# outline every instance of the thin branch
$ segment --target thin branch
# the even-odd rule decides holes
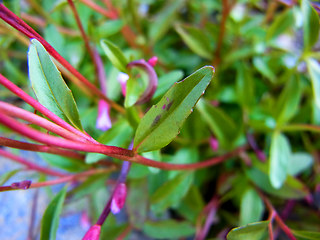
[[[67,123],[59,117],[42,105],[37,101],[30,96],[17,86],[0,74],[0,83],[12,92],[34,108],[34,109],[38,111],[53,121],[60,126],[79,136],[80,137],[84,138],[91,142],[96,143],[96,142],[93,138],[86,134],[80,131],[69,124]]]
[[[125,109],[105,96],[95,85],[90,82],[80,73],[67,61],[54,49],[51,45],[26,23],[7,8],[2,4],[0,4],[0,18],[19,31],[30,38],[34,38],[38,40],[42,44],[52,57],[53,57],[59,62],[68,70],[74,75],[84,84],[97,96],[102,99],[106,101],[116,110],[121,113],[125,113]]]
[[[18,149],[36,152],[42,152],[69,157],[76,159],[83,160],[85,156],[76,152],[71,151],[50,146],[45,145],[41,145],[24,142],[10,139],[6,138],[0,136],[0,146],[4,146]]]
[[[98,79],[98,74],[99,70],[98,69],[98,65],[96,61],[96,59],[94,55],[94,51],[92,47],[90,45],[89,39],[86,33],[85,32],[79,16],[76,8],[73,2],[73,0],[68,0],[68,3],[70,6],[76,20],[76,22],[81,33],[82,38],[84,39],[85,45],[86,48],[90,56],[95,68],[96,76]]]
[[[0,155],[7,158],[19,163],[27,167],[28,169],[43,173],[49,175],[61,177],[67,176],[69,174],[65,174],[49,168],[47,167],[42,167],[23,158],[19,156],[13,154],[0,148]]]
[[[113,11],[108,11],[98,5],[94,2],[90,0],[81,0],[81,2],[97,12],[107,17],[108,18],[113,19],[117,19],[118,17],[117,13],[116,13]]]
[[[84,142],[88,142],[87,140],[83,138],[79,138],[79,136],[61,127],[56,124],[49,121],[35,114],[20,108],[8,103],[0,101],[0,110],[1,112],[10,116],[19,118],[29,122],[43,128],[60,136],[74,141]]]

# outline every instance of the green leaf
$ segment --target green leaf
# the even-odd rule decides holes
[[[263,202],[257,192],[252,188],[246,191],[243,195],[241,199],[240,216],[240,226],[245,225],[249,223],[260,221],[264,211],[264,206]]]
[[[267,35],[267,40],[273,39],[277,37],[288,29],[288,28],[293,26],[294,24],[294,22],[293,13],[291,9],[287,9],[289,10],[283,12],[283,13],[276,17],[274,21],[270,27],[268,28]]]
[[[319,240],[320,238],[320,233],[318,232],[302,231],[296,230],[292,230],[292,232],[296,237],[300,237],[297,239],[310,240]]]
[[[155,212],[157,213],[162,212],[166,209],[171,206],[176,207],[180,200],[185,196],[189,189],[192,183],[193,179],[193,173],[189,172],[182,172],[172,179],[166,182],[159,188],[157,190],[151,197],[150,201],[151,203],[151,209]]]
[[[264,76],[268,78],[271,82],[274,82],[276,78],[276,76],[268,64],[265,58],[261,57],[254,57],[253,60],[253,64],[256,69]]]
[[[146,221],[143,227],[143,231],[145,234],[153,239],[178,239],[190,236],[195,233],[195,229],[190,223],[183,221],[166,220],[164,221],[153,222],[151,221]]]
[[[276,119],[277,123],[281,125],[287,122],[295,115],[299,108],[299,106],[301,95],[301,89],[300,82],[297,76],[293,75],[288,81],[277,102],[275,111]]]
[[[311,167],[313,163],[313,158],[310,154],[301,152],[300,153],[296,153],[292,154],[290,159],[289,161],[288,170],[288,174],[292,176],[294,176],[298,175],[305,170]]]
[[[310,50],[313,45],[318,41],[319,33],[319,18],[317,13],[308,0],[301,0],[301,7],[303,18],[303,31],[304,49],[306,50]]]
[[[143,93],[145,89],[143,82],[141,78],[137,78],[132,76],[131,75],[126,84],[126,91],[125,102],[124,104],[125,108],[129,108],[135,104]]]
[[[41,157],[44,160],[52,166],[69,171],[70,172],[77,172],[82,171],[88,169],[88,165],[78,159],[74,159],[69,157],[65,157],[57,155],[54,155],[46,153],[38,153]]]
[[[142,119],[137,129],[134,141],[134,149],[139,152],[145,152],[159,149],[169,144],[178,133],[185,120],[191,113],[195,105],[204,92],[211,80],[214,72],[212,66],[207,66],[200,69],[180,82],[175,83],[156,105],[151,108]]]
[[[307,63],[308,71],[310,75],[312,84],[314,99],[317,106],[320,110],[320,64],[314,59],[310,58],[306,61]]]
[[[176,15],[178,10],[182,5],[184,2],[184,0],[175,0],[173,1],[168,1],[168,3],[165,7],[156,17],[153,23],[149,25],[149,30],[148,35],[152,43],[153,42],[154,43],[164,36],[172,25],[172,21],[173,21]]]
[[[246,173],[251,180],[255,184],[264,191],[275,196],[286,199],[301,199],[308,195],[309,194],[307,188],[300,182],[296,179],[290,176],[287,177],[286,181],[283,186],[279,189],[274,188],[271,184],[270,181],[269,177],[264,172],[259,170],[255,168],[248,170]]]
[[[272,136],[271,143],[270,153],[269,166],[269,175],[270,181],[273,187],[277,189],[278,189],[282,186],[286,179],[288,170],[289,160],[291,156],[291,151],[290,144],[286,136],[278,132],[274,132]]]
[[[168,91],[171,86],[176,82],[182,79],[183,75],[183,72],[180,70],[176,70],[172,71],[159,77],[158,82],[159,83],[157,87],[157,89],[152,98],[153,100],[163,96],[164,93]]]
[[[211,50],[210,43],[207,37],[203,32],[203,31],[198,28],[187,26],[180,25],[176,25],[175,28],[178,33],[183,40],[190,49],[198,55],[209,60],[213,58],[213,54]]]
[[[122,72],[127,73],[127,69],[126,67],[128,63],[128,61],[120,49],[121,48],[119,48],[111,42],[107,40],[101,40],[101,45],[104,51],[109,59],[113,65],[115,67],[121,71]]]
[[[267,239],[265,236],[268,227],[269,221],[262,221],[254,223],[244,226],[232,229],[228,234],[227,236],[227,240],[247,240],[251,239],[258,240]]]
[[[78,110],[74,99],[72,94],[70,90],[64,81],[60,73],[57,68],[54,64],[49,55],[45,49],[38,40],[32,39],[31,41],[32,43],[29,48],[28,56],[29,72],[29,77],[31,81],[32,87],[36,95],[39,102],[62,119],[71,124],[78,129],[82,130],[81,122],[80,122]]]
[[[21,0],[3,0],[3,4],[15,14],[18,16],[20,16],[21,4]]]
[[[249,107],[252,106],[255,100],[254,87],[254,82],[249,68],[244,63],[240,62],[239,62],[237,66],[236,87],[236,91],[238,100],[241,105],[245,107]]]
[[[15,169],[15,170],[4,172],[6,173],[1,174],[0,179],[0,186],[4,185],[9,179],[21,171],[23,169]]]
[[[208,103],[204,101],[200,100],[197,108],[201,114],[202,118],[206,121],[209,126],[211,130],[215,135],[219,141],[219,144],[225,148],[231,148],[233,143],[236,139],[237,134],[238,136],[239,129],[233,121],[233,120],[220,109],[216,107],[214,107]]]
[[[61,213],[63,206],[64,201],[67,191],[67,186],[66,186],[55,196],[49,204],[43,215],[41,223],[41,227],[40,240],[55,240],[56,238],[56,233],[58,228],[59,222],[59,217]]]

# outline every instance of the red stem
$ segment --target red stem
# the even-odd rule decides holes
[[[70,125],[42,105],[37,101],[30,96],[17,86],[0,74],[0,83],[31,106],[36,110],[38,111],[53,121],[57,124],[75,134],[82,138],[84,138],[91,142],[96,143],[96,141],[92,138],[86,134],[82,132]],[[0,6],[1,8],[1,3]]]
[[[83,160],[84,160],[84,155],[71,151],[57,148],[45,145],[41,145],[24,142],[14,140],[6,138],[0,136],[0,146],[4,146],[24,150],[38,152],[42,152],[69,157],[76,159]]]
[[[7,158],[24,165],[29,169],[44,173],[48,175],[56,176],[61,177],[67,176],[69,174],[65,174],[51,169],[46,167],[42,167],[35,164],[19,156],[13,154],[4,150],[0,149],[0,155]]]
[[[82,138],[79,138],[79,136],[61,127],[56,124],[49,121],[33,113],[27,111],[5,102],[0,101],[0,110],[1,112],[10,116],[19,118],[25,120],[29,122],[37,125],[47,130],[67,139],[69,139],[75,141],[83,142],[87,142],[87,140]]]
[[[84,84],[91,91],[100,98],[101,98],[108,102],[113,108],[122,113],[125,112],[124,108],[119,105],[106,97],[97,87],[90,82],[81,74],[67,61],[63,57],[44,39],[34,30],[27,24],[2,4],[0,4],[0,18],[19,31],[31,39],[32,38],[36,39],[42,44],[52,57],[53,57],[68,70]]]
[[[95,68],[96,75],[98,78],[98,68],[97,63],[95,58],[93,49],[90,45],[89,39],[87,35],[84,30],[83,26],[80,19],[76,8],[73,2],[73,0],[68,0],[68,2],[70,6],[76,20],[76,22],[80,30],[82,38],[84,39],[85,45],[86,48],[91,58]]]
[[[118,16],[115,12],[111,11],[108,11],[104,9],[92,1],[90,0],[81,0],[81,2],[94,10],[99,13],[107,17],[108,18],[113,19],[117,19],[118,17]]]

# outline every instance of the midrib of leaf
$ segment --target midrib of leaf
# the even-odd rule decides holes
[[[182,101],[175,106],[171,112],[169,111],[165,116],[167,117],[160,118],[159,122],[153,127],[148,131],[146,132],[142,138],[143,140],[134,148],[137,149],[147,140],[150,135],[155,129],[160,127],[163,123],[163,122],[168,120],[177,110],[185,101],[185,100],[194,90],[198,83],[199,84],[202,80],[202,79],[206,77],[206,75],[204,75],[193,88],[193,90],[188,93],[190,94],[186,94],[183,101]],[[197,100],[192,108],[196,105],[199,100],[200,100],[201,96],[200,96],[198,100]],[[177,84],[182,84],[185,79],[181,81],[176,83]],[[163,98],[167,96],[165,94]],[[206,85],[208,86],[210,82]],[[160,103],[162,99],[158,102]],[[156,106],[158,104],[157,102]],[[184,121],[186,119],[185,117]],[[153,107],[155,106],[154,104]],[[160,107],[162,106],[157,106]],[[190,110],[191,112],[191,109]]]
[[[39,62],[40,67],[46,82],[49,88],[50,92],[51,92],[56,104],[61,111],[61,112],[65,112],[62,109],[62,108],[56,98],[56,97],[53,92],[48,80],[46,79],[48,79],[42,66],[40,58],[39,53],[36,47],[35,47],[37,54],[37,55]],[[69,119],[66,115],[67,119],[68,121]]]

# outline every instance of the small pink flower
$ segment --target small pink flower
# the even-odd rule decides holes
[[[96,224],[94,225],[89,229],[85,235],[82,240],[99,240],[100,236],[101,228],[101,226]]]
[[[98,107],[98,115],[96,123],[96,128],[101,130],[103,131],[107,131],[112,125],[110,117],[110,108],[109,104],[105,101],[103,100],[99,100]]]
[[[158,61],[158,57],[154,56],[152,57],[148,60],[148,62],[152,67],[156,67],[154,66],[156,65]]]
[[[129,78],[129,75],[125,73],[121,72],[120,72],[117,77],[117,79],[121,86],[121,89],[123,96],[126,96],[126,84]]]
[[[209,141],[211,149],[214,151],[216,151],[219,147],[219,143],[217,139],[213,137],[210,137]]]
[[[123,207],[126,199],[127,191],[126,186],[124,183],[120,183],[115,190],[111,204],[111,212],[114,214],[116,214],[120,212],[120,211]]]

